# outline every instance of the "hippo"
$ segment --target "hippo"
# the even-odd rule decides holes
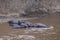
[[[10,21],[8,22],[11,27],[12,25],[12,28],[28,28],[32,26],[32,23],[27,21]]]
[[[48,28],[49,26],[42,23],[38,23],[32,24],[31,22],[27,21],[18,21],[20,20],[16,21],[14,20],[13,22],[12,20],[8,22],[11,27],[14,28],[31,28],[29,27],[36,28]]]
[[[49,26],[42,23],[35,23],[34,26],[36,28],[48,28]]]
[[[18,24],[18,21],[14,20],[15,21],[12,20],[7,22],[10,24],[8,25],[12,26],[14,24]]]

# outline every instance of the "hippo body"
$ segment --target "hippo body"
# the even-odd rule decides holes
[[[41,23],[37,23],[33,25],[35,26],[33,27],[38,28],[48,28],[49,26]]]
[[[28,28],[32,26],[32,23],[31,23],[27,21],[28,22],[24,21],[17,21],[19,22],[12,21],[7,22],[10,23],[8,24],[14,28]]]
[[[31,28],[29,27],[38,28],[48,28],[49,26],[41,23],[37,23],[33,24],[31,22],[25,21],[10,21],[8,22],[11,27],[14,28]]]

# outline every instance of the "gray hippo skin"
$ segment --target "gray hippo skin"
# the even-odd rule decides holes
[[[27,21],[10,21],[8,22],[11,27],[14,28],[27,28],[32,27],[32,23],[31,23]]]
[[[49,26],[41,23],[37,23],[33,25],[35,26],[33,27],[38,28],[48,28]]]
[[[48,28],[49,26],[41,23],[37,23],[33,24],[31,22],[25,21],[10,21],[8,22],[11,27],[14,28],[31,28],[29,27],[36,28]]]

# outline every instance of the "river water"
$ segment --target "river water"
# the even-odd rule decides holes
[[[51,17],[48,17],[44,18],[40,18],[32,20],[27,20],[33,23],[37,23],[38,22],[46,24],[51,26],[52,24],[53,28],[49,29],[46,29],[42,28],[44,29],[38,28],[27,28],[17,29],[13,29],[8,25],[10,24],[6,23],[0,24],[0,40],[60,40],[60,19],[56,17],[53,17],[49,18]]]

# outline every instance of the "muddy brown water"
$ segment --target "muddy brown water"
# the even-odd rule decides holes
[[[60,40],[60,19],[55,17],[50,17],[52,18],[40,18],[32,20],[27,20],[30,21],[33,23],[37,23],[38,22],[46,24],[51,25],[55,28],[51,29],[47,29],[49,30],[45,29],[41,29],[38,31],[37,32],[38,29],[34,31],[32,30],[30,29],[32,28],[28,28],[24,29],[26,28],[20,29],[13,29],[8,25],[10,24],[6,23],[0,24],[0,40]]]

